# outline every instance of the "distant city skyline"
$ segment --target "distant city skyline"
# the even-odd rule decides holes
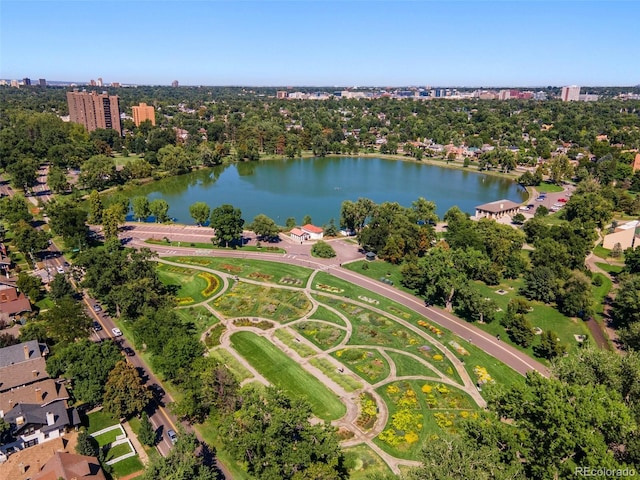
[[[75,2],[2,0],[0,20],[0,79],[40,78],[63,81],[85,82],[102,77],[105,84],[169,85],[177,78],[180,85],[279,86],[384,86],[535,87],[577,85],[592,86],[632,86],[640,84],[640,64],[638,58],[637,20],[640,16],[640,3],[628,1],[524,1],[520,2],[404,1],[237,1]]]

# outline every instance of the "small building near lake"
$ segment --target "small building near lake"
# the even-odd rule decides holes
[[[498,219],[507,216],[512,216],[516,214],[520,208],[520,204],[514,202],[509,200],[504,199],[477,206],[476,208],[475,219],[487,218],[494,219]]]

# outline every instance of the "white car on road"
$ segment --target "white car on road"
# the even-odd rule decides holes
[[[113,329],[112,327],[112,332],[115,337],[123,336],[122,335],[122,333],[120,329],[116,327],[114,327]]]

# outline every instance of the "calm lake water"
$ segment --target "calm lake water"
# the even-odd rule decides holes
[[[177,222],[191,224],[193,220],[189,214],[189,206],[198,201],[204,201],[212,208],[228,203],[240,209],[247,223],[262,212],[283,226],[288,217],[294,217],[299,224],[305,215],[310,215],[316,225],[324,225],[332,218],[339,224],[341,203],[345,200],[356,200],[361,197],[369,198],[378,204],[387,201],[407,206],[421,196],[437,204],[437,213],[441,216],[452,206],[457,205],[461,210],[474,214],[476,205],[502,199],[520,202],[526,198],[526,192],[515,181],[469,171],[450,169],[424,164],[375,158],[339,157],[275,160],[224,165],[166,179],[136,188],[132,196],[145,195],[150,199],[164,198],[170,206],[169,215],[176,218]]]

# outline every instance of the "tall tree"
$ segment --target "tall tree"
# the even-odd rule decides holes
[[[155,199],[150,202],[149,207],[151,214],[154,216],[157,223],[163,223],[169,220],[168,216],[169,204],[163,199]]]
[[[139,374],[135,366],[125,361],[119,361],[112,370],[109,375],[105,388],[103,403],[105,410],[120,418],[127,418],[142,411],[148,404],[152,397],[152,392],[145,387]]]
[[[241,216],[241,210],[228,204],[225,204],[212,210],[211,215],[210,225],[215,231],[215,237],[220,245],[225,246],[239,242],[242,236],[244,221]]]
[[[196,202],[189,207],[189,211],[191,216],[195,221],[199,225],[203,225],[208,220],[210,213],[210,207],[204,202]]]
[[[89,224],[102,224],[102,216],[104,208],[102,201],[99,194],[96,189],[91,191],[88,201],[89,205],[89,214],[87,220]]]
[[[149,199],[145,196],[137,196],[132,199],[132,209],[134,217],[138,219],[138,221],[145,220],[151,213]]]
[[[91,320],[85,312],[82,304],[67,296],[61,298],[50,308],[42,315],[46,322],[49,336],[62,345],[66,345],[72,343],[77,339],[84,338],[88,336],[91,326]]]
[[[259,238],[269,240],[277,238],[279,233],[279,229],[275,222],[269,217],[263,214],[258,214],[254,219],[252,223],[248,225],[248,229],[252,230]]]

